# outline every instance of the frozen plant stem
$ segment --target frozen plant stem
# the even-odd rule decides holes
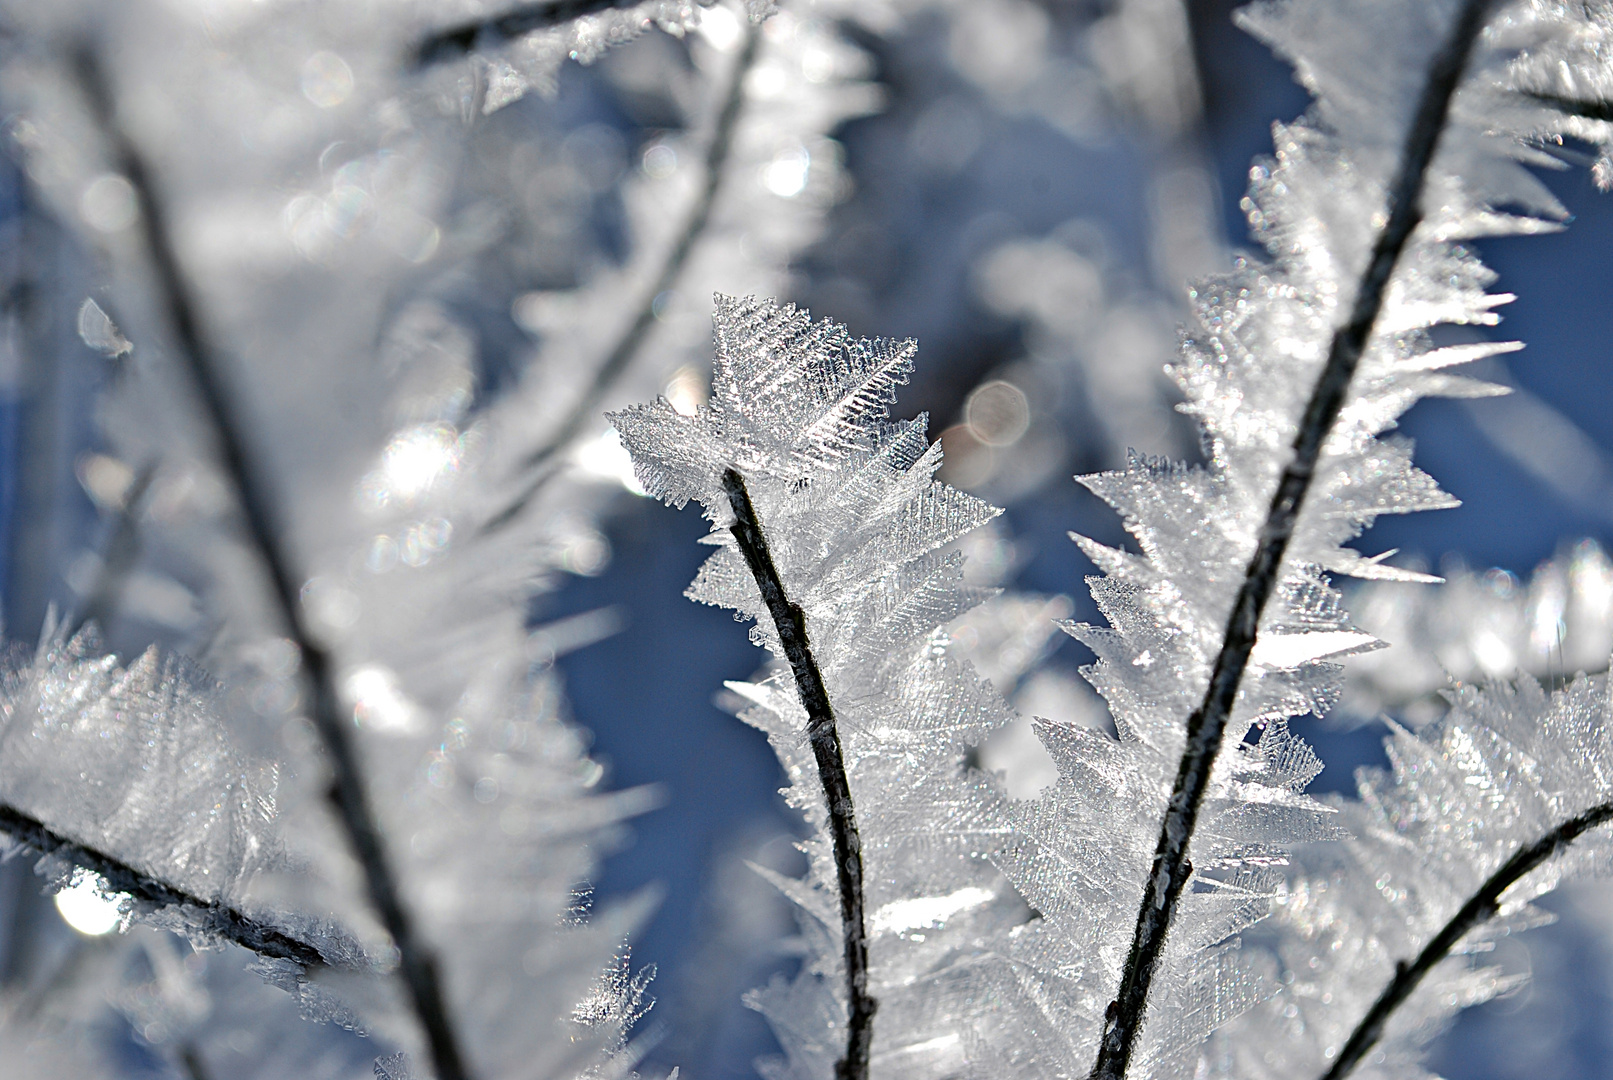
[[[1613,802],[1603,803],[1558,826],[1529,847],[1520,849],[1501,867],[1473,895],[1409,965],[1404,960],[1397,963],[1395,976],[1353,1032],[1322,1080],[1341,1080],[1349,1074],[1379,1039],[1391,1014],[1412,995],[1424,976],[1445,958],[1466,933],[1498,913],[1500,897],[1512,884],[1565,849],[1582,834],[1613,819]]]
[[[799,697],[808,717],[807,731],[824,789],[837,872],[844,943],[848,1009],[847,1050],[835,1069],[838,1080],[867,1080],[872,1034],[872,1020],[878,1004],[867,992],[868,968],[861,848],[850,789],[832,707],[807,636],[804,611],[788,599],[742,477],[732,467],[723,473],[723,484],[736,520],[730,529],[765,601],[797,686]]]
[[[163,908],[181,908],[191,913],[206,932],[268,958],[294,961],[308,971],[332,965],[314,946],[273,927],[264,924],[227,905],[202,899],[109,855],[60,836],[31,815],[0,802],[0,831],[39,855],[56,855],[100,876],[111,890],[132,896],[137,901]]]
[[[298,648],[308,691],[309,715],[324,745],[332,777],[328,798],[360,864],[368,898],[398,953],[398,967],[427,1042],[437,1080],[470,1080],[447,1010],[436,962],[405,909],[366,790],[358,758],[337,695],[331,656],[307,632],[300,619],[300,584],[273,518],[269,488],[251,464],[215,358],[208,344],[166,223],[165,213],[140,153],[118,123],[109,86],[96,51],[85,46],[73,58],[93,116],[103,132],[117,168],[136,190],[140,211],[138,228],[151,265],[153,288],[170,326],[175,353],[189,374],[213,438],[218,467],[236,491],[247,540],[269,576],[287,633]]]
[[[1123,1080],[1143,1024],[1151,985],[1182,890],[1191,874],[1188,848],[1228,720],[1257,637],[1260,616],[1278,581],[1283,558],[1326,440],[1345,401],[1352,378],[1370,338],[1398,258],[1421,219],[1420,196],[1465,65],[1493,0],[1464,0],[1449,37],[1433,58],[1427,81],[1405,139],[1398,170],[1387,193],[1388,214],[1357,287],[1349,318],[1334,332],[1327,359],[1299,423],[1292,458],[1280,479],[1256,548],[1234,603],[1203,701],[1188,719],[1184,750],[1142,897],[1134,938],[1126,960],[1117,998],[1109,1007],[1091,1080]]]
[[[732,68],[729,85],[708,146],[705,159],[705,184],[673,246],[669,250],[661,270],[637,303],[637,315],[596,371],[590,385],[546,442],[531,452],[523,465],[539,473],[508,506],[488,520],[483,531],[494,531],[515,518],[555,474],[553,458],[571,444],[587,423],[594,422],[603,397],[630,366],[656,322],[654,300],[674,287],[696,245],[709,224],[726,175],[726,167],[745,100],[745,80],[760,50],[761,28],[754,23],[747,28],[745,43]]]

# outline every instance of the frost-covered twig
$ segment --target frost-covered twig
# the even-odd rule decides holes
[[[1403,1004],[1429,972],[1448,955],[1470,930],[1499,913],[1501,895],[1522,877],[1565,849],[1585,832],[1613,820],[1613,802],[1604,802],[1562,823],[1528,847],[1520,849],[1482,885],[1409,965],[1404,960],[1396,964],[1396,975],[1352,1033],[1345,1046],[1321,1080],[1343,1080],[1378,1041],[1391,1015]]]
[[[872,1039],[872,1020],[878,1004],[868,992],[868,952],[865,926],[862,852],[850,787],[831,702],[807,636],[805,614],[798,605],[789,601],[742,477],[730,467],[721,478],[736,520],[730,528],[771,616],[808,718],[807,732],[824,790],[838,878],[849,1009],[846,1053],[835,1069],[840,1080],[866,1080]]]
[[[595,421],[600,402],[633,362],[656,320],[656,299],[675,286],[700,237],[705,233],[724,181],[735,132],[745,103],[745,82],[759,52],[761,33],[758,23],[748,26],[745,43],[731,70],[730,82],[705,155],[705,183],[661,269],[641,296],[633,322],[605,355],[588,388],[540,447],[534,449],[524,464],[539,473],[507,508],[490,518],[484,529],[495,529],[516,517],[555,474],[551,467],[555,455],[570,445],[587,425]]]
[[[300,584],[275,527],[269,492],[249,460],[235,415],[167,229],[165,212],[142,156],[116,120],[113,98],[99,56],[87,45],[75,52],[75,66],[89,104],[117,165],[138,196],[140,233],[177,354],[188,372],[212,433],[218,468],[235,489],[249,543],[270,579],[288,635],[298,649],[310,692],[309,716],[325,747],[332,774],[328,798],[361,866],[369,899],[398,952],[398,965],[431,1052],[438,1080],[467,1080],[469,1075],[450,1020],[435,958],[415,932],[413,920],[404,905],[367,792],[347,721],[342,716],[331,656],[306,630],[300,617]]]
[[[1294,444],[1293,458],[1282,474],[1255,552],[1235,601],[1202,705],[1188,719],[1186,743],[1139,911],[1137,927],[1116,1000],[1111,1004],[1092,1080],[1120,1080],[1124,1075],[1146,1011],[1149,990],[1179,898],[1189,875],[1188,847],[1228,720],[1258,634],[1261,613],[1278,583],[1279,571],[1324,444],[1344,404],[1351,381],[1379,315],[1396,262],[1421,218],[1420,196],[1461,75],[1490,7],[1490,0],[1467,0],[1460,10],[1448,42],[1436,55],[1405,142],[1398,173],[1389,190],[1389,213],[1360,280],[1349,319],[1335,332],[1326,363],[1305,409]]]
[[[102,877],[112,891],[129,894],[137,902],[161,908],[183,908],[190,917],[191,926],[268,958],[292,961],[310,970],[328,966],[347,966],[327,959],[314,945],[257,920],[224,903],[203,899],[159,878],[146,873],[113,856],[58,834],[33,816],[0,801],[0,830],[15,842],[42,855],[55,855]]]

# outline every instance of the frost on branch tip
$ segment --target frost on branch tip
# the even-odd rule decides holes
[[[815,470],[832,469],[850,457],[890,442],[925,450],[922,419],[893,427],[887,423],[888,408],[912,371],[916,342],[854,339],[843,326],[827,321],[813,323],[808,312],[775,301],[717,296],[714,339],[715,357],[710,400],[685,416],[663,398],[609,416],[633,456],[637,477],[648,494],[680,508],[693,498],[706,506],[714,521],[726,518],[726,500],[719,477],[726,468],[736,468],[748,481],[755,475],[802,488],[811,483]]]
[[[687,417],[660,401],[612,417],[648,491],[675,504],[702,501],[715,526],[707,541],[718,548],[689,590],[690,597],[758,619],[753,638],[781,651],[759,592],[725,524],[731,512],[719,478],[730,467],[741,472],[788,598],[801,608],[838,726],[861,839],[871,969],[868,990],[880,1004],[873,1026],[874,1070],[884,1076],[1001,1075],[1018,1061],[1057,1055],[1001,943],[1032,916],[1024,901],[985,857],[1001,830],[981,792],[990,782],[967,767],[975,748],[1014,718],[1006,703],[951,652],[945,626],[986,594],[965,584],[953,541],[997,515],[996,508],[933,481],[941,451],[925,438],[924,421],[890,422],[888,405],[911,369],[914,345],[853,340],[842,327],[775,302],[718,298],[712,403]],[[805,881],[761,871],[797,905],[808,956],[799,975],[752,992],[746,1001],[769,1017],[785,1056],[761,1064],[764,1077],[826,1080],[846,1050],[847,1013],[837,878],[818,773],[805,733],[805,713],[790,673],[777,667],[757,682],[730,682],[745,721],[765,731],[789,775],[788,802],[814,826]]]

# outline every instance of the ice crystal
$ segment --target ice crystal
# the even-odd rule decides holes
[[[874,1069],[884,1075],[917,1076],[963,1068],[987,1071],[1048,1056],[1032,1008],[1007,956],[989,945],[1025,922],[1029,911],[983,856],[1001,831],[981,809],[978,778],[963,767],[972,750],[1013,715],[1004,702],[949,651],[941,627],[982,597],[962,581],[960,555],[943,551],[950,542],[995,516],[996,509],[932,480],[941,453],[924,438],[924,419],[891,423],[888,406],[912,365],[913,343],[855,340],[841,327],[774,302],[718,298],[713,399],[686,417],[663,400],[612,416],[647,491],[672,503],[700,500],[716,526],[709,540],[718,547],[690,587],[689,596],[758,619],[752,637],[779,653],[776,633],[726,525],[731,513],[717,478],[726,467],[742,471],[789,598],[803,608],[812,647],[835,709],[862,836],[874,995],[881,1003],[875,1024]],[[805,715],[787,670],[757,682],[728,684],[750,704],[741,717],[766,732],[792,780],[786,797],[818,830],[806,846],[812,866],[805,882],[768,875],[800,906],[809,955],[800,976],[754,992],[747,1000],[768,1015],[786,1055],[763,1070],[768,1077],[828,1077],[845,1050],[845,1007],[835,870],[824,825],[823,793],[804,733]],[[1007,995],[1019,1008],[992,1008]]]

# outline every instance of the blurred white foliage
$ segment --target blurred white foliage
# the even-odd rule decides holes
[[[1351,659],[1340,713],[1368,720],[1385,711],[1415,724],[1439,716],[1444,710],[1435,693],[1455,683],[1482,683],[1526,673],[1538,678],[1559,679],[1580,672],[1604,672],[1613,649],[1613,562],[1595,540],[1581,540],[1537,567],[1526,582],[1501,569],[1474,572],[1455,562],[1441,568],[1445,581],[1438,585],[1414,585],[1385,582],[1366,583],[1351,593],[1351,605],[1360,626],[1385,643],[1386,648]]]
[[[556,420],[487,394],[475,326],[455,312],[457,282],[478,277],[513,301],[584,245],[551,229],[609,176],[608,134],[569,139],[564,160],[516,192],[486,192],[478,170],[493,159],[520,179],[523,121],[465,120],[464,92],[482,87],[476,116],[514,100],[509,79],[478,59],[413,71],[407,54],[455,12],[406,5],[382,21],[361,4],[328,8],[316,19],[296,5],[213,4],[205,11],[85,3],[44,10],[16,4],[4,89],[23,115],[14,128],[31,181],[99,254],[112,289],[82,304],[77,327],[85,343],[113,357],[132,353],[101,410],[109,450],[82,459],[81,481],[102,506],[139,526],[135,564],[119,568],[115,549],[75,578],[87,601],[116,586],[115,619],[203,657],[225,687],[196,690],[151,655],[127,672],[83,642],[50,636],[8,686],[5,798],[61,831],[204,899],[262,912],[309,941],[337,927],[347,956],[386,974],[391,946],[368,909],[345,843],[326,815],[325,775],[283,619],[296,618],[332,652],[400,889],[437,959],[476,1076],[624,1075],[642,1052],[626,1035],[643,1011],[646,975],[632,970],[622,944],[648,908],[643,898],[579,919],[575,897],[622,818],[649,804],[647,792],[597,793],[601,770],[567,722],[552,659],[611,630],[610,618],[529,631],[528,600],[558,572],[597,573],[608,556],[592,512],[615,487],[570,470],[513,517],[495,521],[520,491],[520,456],[555,430]],[[305,577],[299,612],[278,612],[237,529],[230,480],[212,464],[211,439],[173,362],[172,301],[155,288],[137,223],[160,210],[204,334],[244,420],[252,467],[275,493],[291,561]],[[380,1045],[403,1048],[419,1069],[418,1031],[388,980],[316,971],[304,1003],[367,1029]],[[569,51],[589,55],[644,23],[644,13],[611,13],[518,43],[526,79],[542,83]],[[94,48],[118,103],[114,121],[148,165],[152,188],[138,191],[113,160],[114,133],[96,128],[68,44]],[[355,1063],[293,1009],[261,1013],[280,1050],[233,1075],[292,1075],[297,1048],[324,1053],[334,1076]],[[230,1062],[241,1025],[194,1021],[137,1025],[148,1044]],[[232,797],[231,751],[213,747],[228,731],[278,769],[273,801]],[[800,140],[820,152],[813,199],[834,188],[833,152],[821,133],[841,115],[809,103]],[[641,199],[632,249],[641,264],[661,258],[650,224],[676,219],[681,206]],[[158,999],[180,992],[164,953],[153,951]],[[277,962],[265,971],[285,988],[304,986],[306,975]],[[656,4],[667,26],[694,21],[693,7]],[[72,1031],[95,1023],[95,1001],[76,999]],[[133,912],[185,930],[184,911]],[[44,705],[70,693],[69,723]],[[757,248],[758,258],[784,260],[787,248]]]

